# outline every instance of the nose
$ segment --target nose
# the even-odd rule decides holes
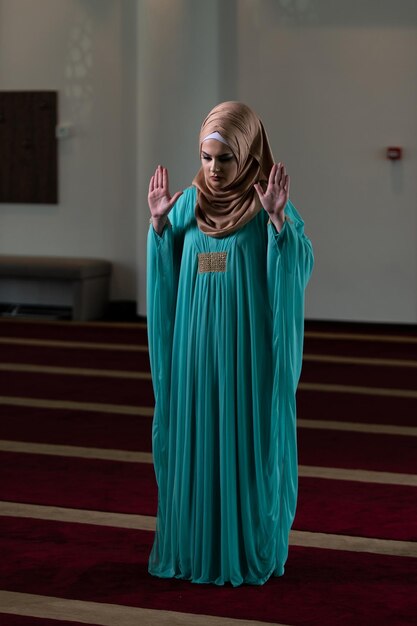
[[[220,170],[219,163],[214,159],[212,159],[211,165],[211,169],[214,173],[215,172]]]

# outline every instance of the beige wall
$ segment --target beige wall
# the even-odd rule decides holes
[[[239,97],[251,103],[265,119],[277,159],[285,160],[292,175],[292,197],[304,217],[315,246],[316,264],[307,299],[307,316],[314,318],[381,321],[417,322],[417,3],[413,1],[368,0],[361,2],[335,2],[331,0],[276,1],[260,0],[239,0]],[[396,164],[386,160],[385,148],[390,145],[404,146],[404,159]]]
[[[198,147],[198,137],[201,121],[207,113],[220,99],[219,40],[219,5],[223,0],[138,0],[138,77],[137,100],[138,122],[137,136],[138,154],[138,249],[138,309],[141,314],[146,314],[146,240],[149,224],[149,211],[146,199],[150,177],[159,163],[168,168],[171,193],[189,186],[199,166]]]
[[[129,0],[0,0],[0,89],[55,89],[59,91],[60,121],[72,124],[73,135],[59,143],[59,189],[60,201],[58,205],[0,205],[0,249],[2,253],[95,256],[110,259],[114,264],[112,298],[134,298],[136,291],[135,255],[136,251],[135,226],[136,222],[135,145],[136,111],[135,103],[136,51],[136,1]]]
[[[0,89],[56,88],[60,93],[60,118],[73,124],[73,136],[60,143],[60,205],[54,206],[0,205],[0,251],[102,256],[115,262],[112,298],[138,300],[138,312],[145,313],[145,248],[148,219],[146,196],[149,177],[159,161],[170,167],[172,191],[189,184],[197,168],[196,140],[201,119],[218,100],[241,99],[254,106],[266,123],[276,158],[285,160],[292,176],[292,198],[304,217],[316,251],[316,268],[308,290],[307,313],[310,318],[417,322],[417,118],[417,3],[413,0],[370,0],[343,2],[328,0],[83,0],[0,0]],[[384,148],[391,144],[404,146],[404,161],[393,164],[384,159]]]

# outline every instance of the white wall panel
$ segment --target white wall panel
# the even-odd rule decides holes
[[[0,250],[5,253],[54,254],[106,257],[114,263],[112,298],[137,299],[139,313],[145,313],[145,248],[148,225],[147,190],[149,177],[159,161],[170,169],[172,191],[189,185],[198,167],[197,138],[201,120],[214,104],[224,99],[240,99],[252,105],[264,119],[277,160],[284,159],[292,176],[292,198],[304,217],[316,250],[316,267],[307,295],[307,315],[312,318],[404,322],[417,323],[417,3],[413,0],[354,0],[347,2],[325,0],[68,0],[0,0],[0,89],[58,89],[60,96],[60,119],[73,125],[73,135],[60,143],[60,202],[57,206],[0,204]],[[384,156],[384,148],[391,144],[404,146],[404,159],[399,163],[389,163]]]
[[[117,299],[134,298],[136,294],[135,273],[136,173],[134,164],[136,144],[136,105],[135,0],[0,0],[0,90],[54,89],[59,91],[60,121],[71,124],[71,136],[59,143],[59,205],[28,205],[0,204],[0,250],[5,253],[103,257],[113,262],[112,297]]]
[[[239,3],[239,96],[253,105],[265,121],[277,159],[285,161],[292,176],[292,198],[304,216],[316,250],[316,268],[308,291],[307,314],[310,318],[405,322],[417,323],[417,3],[378,1],[343,3],[315,0],[293,1],[244,0]],[[392,164],[384,157],[387,145],[404,146],[404,160]]]

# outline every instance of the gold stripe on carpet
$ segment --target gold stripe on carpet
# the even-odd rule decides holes
[[[138,352],[147,352],[148,350],[147,345],[131,344],[107,343],[55,340],[50,340],[23,338],[18,338],[0,337],[0,344],[16,345],[39,347],[73,349],[81,349],[104,350],[115,351]]]
[[[339,364],[366,365],[366,366],[404,368],[417,368],[417,361],[409,360],[350,357],[341,357],[330,355],[325,355],[305,354],[302,359],[306,362],[313,362]],[[0,366],[2,370],[29,371],[43,371],[47,373],[73,373],[76,368],[66,368],[28,364],[6,363],[2,363]],[[89,372],[96,371],[96,375],[131,378],[134,377],[150,377],[148,371],[140,373],[134,373],[126,371],[112,370],[109,374],[110,370],[93,370],[89,368],[80,369],[75,373],[82,372]],[[131,350],[132,348],[136,351],[147,352],[148,350],[147,345],[126,346],[123,344],[116,345],[116,350]],[[111,352],[113,344],[95,344],[94,347],[98,345],[98,349],[107,349]],[[73,344],[64,346],[66,347],[73,348]],[[0,343],[7,343],[2,341],[0,337]]]
[[[10,322],[17,325],[32,324],[43,324],[46,328],[49,326],[61,326],[62,328],[81,327],[87,328],[91,327],[96,328],[108,328],[147,329],[147,324],[144,322],[123,322],[91,320],[92,321],[87,321],[65,320],[66,321],[55,320],[22,318],[5,317],[0,320],[0,324],[9,324]]]
[[[300,428],[316,429],[325,430],[333,430],[355,432],[363,433],[384,434],[417,437],[417,427],[399,426],[351,422],[342,422],[326,420],[304,419],[297,419],[297,426]]]
[[[153,463],[152,453],[146,452],[112,449],[53,444],[37,443],[21,441],[0,440],[0,451],[5,452],[22,453],[102,460],[133,463]],[[308,466],[299,466],[299,476],[353,481],[400,485],[417,486],[417,476],[410,474],[383,472],[354,469],[348,469]]]
[[[0,440],[0,451],[6,452],[35,454],[56,456],[104,460],[123,462],[144,463],[153,463],[152,454],[148,452],[144,452],[87,447],[83,447],[68,445],[49,444],[18,441]]]
[[[76,600],[5,591],[0,591],[0,611],[7,614],[83,623],[98,626],[137,626],[141,625],[152,626],[287,626],[282,624],[231,618],[144,608]]]
[[[69,523],[89,524],[93,525],[149,531],[154,531],[156,527],[156,518],[152,516],[138,515],[111,512],[107,512],[40,505],[19,503],[0,501],[0,516],[5,517],[10,517],[29,518]]]
[[[112,413],[130,415],[153,416],[154,407],[143,407],[124,405],[116,405],[101,403],[94,403],[78,402],[62,400],[54,400],[35,398],[25,398],[14,396],[0,396],[0,405],[18,406],[36,408],[74,410],[78,411]],[[356,388],[337,385],[319,385],[307,383],[300,383],[299,389],[307,391],[326,391],[340,393],[352,393],[389,396],[389,393],[382,393],[389,390],[374,388]],[[417,391],[403,390],[390,390],[401,392],[397,394],[391,394],[397,397],[417,397]]]
[[[417,390],[389,388],[368,387],[344,385],[332,384],[325,384],[303,382],[299,384],[298,389],[302,391],[315,391],[333,393],[340,393],[364,395],[370,395],[390,397],[417,398]]]
[[[417,343],[417,336],[395,335],[388,335],[372,334],[360,333],[338,332],[312,331],[306,331],[304,337],[318,339],[365,341],[370,341],[390,343]]]
[[[0,440],[0,452],[6,452],[54,456],[100,460],[104,460],[131,463],[145,463],[149,464],[153,463],[152,453],[146,452],[112,449],[54,444],[38,443],[22,441]]]
[[[352,469],[312,466],[309,466],[299,465],[299,477],[315,478],[335,480],[343,480],[357,482],[374,483],[381,484],[417,487],[417,475],[357,469]]]
[[[303,355],[303,360],[307,362],[316,362],[338,364],[347,364],[372,366],[381,367],[379,366],[390,367],[417,368],[417,360],[384,359],[376,358],[352,357],[348,357],[329,355],[319,355],[307,353]]]
[[[148,370],[144,371],[137,371],[83,368],[73,368],[57,366],[47,366],[34,364],[16,363],[0,363],[0,371],[10,371],[28,373],[53,374],[65,375],[88,376],[106,377],[132,379],[151,380],[151,375]],[[393,367],[412,368],[417,368],[417,361],[413,361],[381,359],[365,359],[345,357],[340,357],[322,356],[309,354],[304,356],[304,361],[337,364],[348,364]]]
[[[43,320],[4,318],[0,323],[8,323],[13,322],[17,326],[20,324],[37,324],[42,323],[46,328],[49,326],[62,326],[62,328],[80,327],[111,328],[117,328],[138,329],[147,330],[147,322],[126,322],[104,321],[79,321],[67,320],[63,321],[55,320]],[[417,343],[417,337],[412,335],[385,335],[368,333],[327,331],[313,331],[305,330],[305,337],[328,339],[350,339],[368,341],[370,340],[405,343]]]
[[[290,544],[301,547],[339,550],[343,550],[351,552],[362,552],[386,555],[417,558],[417,542],[413,542],[372,538],[309,532],[303,531],[291,531],[290,536]]]
[[[43,374],[81,376],[89,376],[130,379],[151,380],[151,374],[147,372],[128,371],[118,370],[109,370],[86,368],[74,368],[26,364],[6,363],[0,363],[0,371],[10,371],[14,372]]]
[[[0,337],[0,344],[38,346],[77,349],[81,348],[103,350],[140,351],[148,351],[147,345],[92,342],[64,340],[53,340],[30,338],[8,337]],[[339,333],[331,333],[307,331],[305,337],[334,340],[373,341],[391,343],[401,343],[412,344],[417,343],[417,337],[407,336],[393,336]],[[48,324],[53,322],[44,322]]]
[[[100,403],[92,403],[68,401],[42,399],[34,398],[23,398],[11,396],[0,396],[0,405],[18,406],[36,408],[71,410],[90,412],[94,412],[129,415],[146,416],[152,417],[154,411],[153,407],[141,407],[125,405],[115,405]]]
[[[156,524],[156,518],[149,516],[135,515],[118,513],[83,510],[5,502],[0,502],[0,516],[31,518],[71,523],[92,524],[147,531],[154,531]],[[412,557],[417,557],[417,542],[400,541],[338,535],[293,530],[290,534],[290,545],[304,547],[362,552],[371,552],[377,554]]]
[[[152,454],[148,452],[129,451],[112,449],[95,448],[64,445],[37,443],[16,441],[0,440],[0,451],[6,452],[23,453],[103,460],[136,463],[146,463],[151,464],[153,461]],[[417,475],[353,469],[307,466],[299,465],[299,476],[337,480],[411,486],[417,486]]]
[[[0,343],[6,344],[25,345],[53,347],[66,347],[108,349],[113,348],[123,350],[147,350],[146,344],[126,344],[78,341],[66,340],[54,340],[31,338],[7,337],[0,337]],[[313,338],[333,339],[350,339],[368,341],[375,338],[373,336],[347,335],[336,335],[321,333],[306,333],[306,337],[310,336]],[[380,341],[406,343],[417,343],[417,338],[411,337],[400,337],[376,337],[375,340]]]

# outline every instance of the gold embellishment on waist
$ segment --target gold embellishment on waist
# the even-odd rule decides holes
[[[226,262],[227,252],[214,252],[210,253],[198,253],[198,273],[217,272],[226,272]]]

